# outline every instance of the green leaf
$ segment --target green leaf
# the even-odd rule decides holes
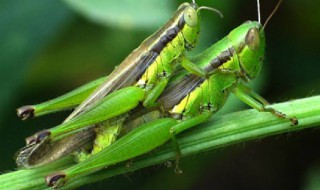
[[[126,0],[108,0],[110,1],[102,0],[64,0],[69,6],[90,20],[99,24],[107,26],[124,28],[129,29],[149,30],[153,30],[161,25],[170,18],[174,10],[173,8],[174,6],[173,1],[169,0],[142,0],[138,1]]]

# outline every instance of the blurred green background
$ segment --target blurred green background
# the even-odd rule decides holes
[[[15,152],[24,145],[24,138],[41,129],[50,127],[61,122],[68,113],[59,113],[28,121],[20,121],[16,116],[15,109],[22,105],[37,103],[53,98],[93,79],[106,75],[149,35],[169,19],[176,8],[183,1],[163,0],[55,0],[26,0],[22,1],[0,0],[0,106],[0,133],[1,137],[0,152],[0,171],[5,172],[15,169],[14,156]],[[302,131],[270,137],[256,141],[239,144],[182,159],[183,176],[176,176],[173,171],[162,166],[151,167],[125,176],[123,175],[81,188],[150,189],[244,189],[320,189],[320,130],[310,129]],[[306,1],[292,0],[285,1],[266,28],[266,57],[261,76],[255,82],[255,88],[270,102],[280,102],[319,94],[320,90],[320,49],[319,45],[320,23],[320,1]],[[224,36],[231,30],[246,20],[257,20],[256,0],[235,0],[213,1],[197,0],[198,4],[217,8],[225,14],[223,19],[208,11],[203,11],[201,38],[199,45],[194,52],[200,52]],[[277,1],[261,1],[262,22],[270,14]],[[243,104],[233,101],[224,112],[242,109]]]

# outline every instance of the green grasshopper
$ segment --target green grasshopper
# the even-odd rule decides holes
[[[207,76],[206,78],[191,74],[188,74],[173,84],[168,86],[164,92],[157,101],[161,106],[162,111],[169,114],[169,117],[161,118],[142,125],[132,131],[98,153],[84,161],[62,171],[54,173],[46,177],[46,181],[49,186],[59,187],[68,182],[103,168],[135,157],[150,151],[171,139],[176,144],[177,158],[179,157],[180,151],[175,139],[175,135],[207,120],[224,105],[230,93],[234,94],[245,103],[259,111],[264,111],[269,112],[278,117],[290,121],[291,125],[298,125],[298,120],[293,117],[289,117],[282,113],[267,106],[267,101],[257,94],[244,84],[257,76],[261,68],[264,52],[265,42],[264,29],[268,19],[263,27],[258,21],[248,21],[243,24],[232,31],[224,38],[193,59],[193,61],[203,68]],[[279,7],[280,1],[275,10]]]
[[[123,117],[128,116],[125,113],[134,108],[142,101],[145,107],[150,107],[166,86],[176,66],[176,59],[181,56],[185,49],[191,49],[195,44],[198,38],[200,19],[199,10],[209,8],[205,7],[198,7],[194,1],[191,3],[182,3],[170,21],[154,34],[148,38],[135,50],[111,73],[103,84],[99,85],[103,79],[99,79],[85,86],[54,101],[50,101],[36,106],[25,106],[18,109],[18,114],[22,119],[26,119],[35,115],[43,115],[57,110],[57,109],[73,107],[83,101],[68,118],[62,124],[55,128],[48,130],[42,131],[31,137],[27,138],[27,146],[21,150],[17,160],[18,165],[29,167],[28,160],[35,150],[40,146],[47,148],[42,145],[42,141],[59,140],[65,136],[73,134],[80,130],[91,127],[90,125],[96,124],[118,116]],[[83,122],[86,117],[77,117],[97,107],[105,112],[99,115],[93,120],[87,120]],[[188,61],[183,67],[197,74],[199,68]],[[82,146],[78,138],[72,139],[73,135],[70,139],[80,146]],[[67,98],[73,98],[72,103],[66,103]],[[71,150],[67,149],[66,152],[60,151],[61,154],[67,154]],[[59,156],[49,157],[56,160]],[[115,129],[119,128],[121,124],[115,126]],[[212,10],[222,14],[214,9],[210,8]],[[90,93],[89,97],[82,101]],[[100,106],[102,99],[104,103]],[[85,93],[78,93],[80,91]]]

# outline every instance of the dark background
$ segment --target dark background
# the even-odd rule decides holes
[[[22,105],[41,102],[55,97],[91,80],[108,74],[144,39],[168,20],[181,1],[163,0],[94,0],[90,1],[78,0],[53,1],[49,0],[28,0],[22,1],[0,0],[0,7],[0,120],[0,172],[15,170],[14,155],[17,150],[24,145],[24,138],[41,129],[53,126],[61,122],[68,113],[59,113],[28,121],[20,121],[16,116],[15,109]],[[149,189],[214,189],[218,190],[233,189],[320,189],[320,131],[315,128],[288,134],[284,134],[263,139],[239,144],[182,159],[183,176],[176,176],[172,169],[156,166],[135,172],[129,175],[116,177],[82,188]],[[320,1],[304,0],[290,0],[283,3],[266,28],[266,58],[261,74],[255,82],[254,88],[268,100],[273,103],[306,97],[319,94],[320,46],[319,36],[320,32]],[[212,6],[222,11],[225,17],[221,19],[210,11],[203,11],[201,40],[194,52],[200,52],[224,36],[231,30],[247,20],[257,20],[256,0],[244,0],[205,1],[197,0],[198,5]],[[267,18],[277,1],[261,1],[262,23]],[[237,101],[233,101],[224,112],[239,110],[244,106]]]

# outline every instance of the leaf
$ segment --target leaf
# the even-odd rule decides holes
[[[142,0],[138,1],[128,0],[113,0],[109,1],[103,0],[64,0],[70,7],[78,12],[90,20],[99,24],[107,26],[123,28],[130,29],[132,28],[142,30],[153,30],[163,24],[172,15],[174,6],[173,1],[169,0]]]

